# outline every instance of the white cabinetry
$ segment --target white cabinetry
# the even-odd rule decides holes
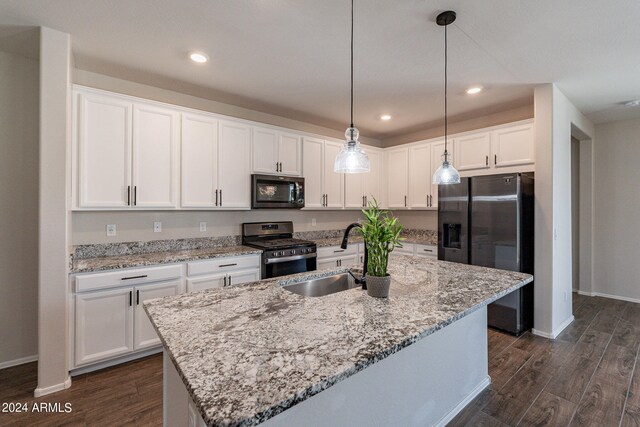
[[[354,244],[349,244],[346,250],[337,246],[317,248],[317,268],[320,269],[325,268],[346,267],[350,267],[358,263],[358,245]]]
[[[78,192],[77,203],[79,208],[125,208],[130,207],[167,209],[177,207],[178,197],[179,145],[179,113],[171,109],[133,101],[114,95],[76,90],[74,94],[77,128],[74,132],[78,163],[77,184]]]
[[[280,174],[292,176],[300,176],[302,173],[302,141],[300,136],[271,129],[255,127],[253,129],[253,173]]]
[[[374,197],[379,203],[381,200],[382,152],[367,146],[365,149],[369,157],[371,169],[369,173],[344,174],[345,178],[345,208],[362,208],[367,206],[368,202],[373,202]]]
[[[219,206],[225,208],[250,208],[251,200],[251,128],[243,123],[220,120],[219,125],[219,135],[218,139],[219,149],[219,175],[218,179],[219,185]]]
[[[158,346],[160,342],[141,304],[146,299],[179,294],[184,291],[183,268],[179,265],[121,270],[109,272],[78,275],[75,280],[74,309],[74,366],[81,366],[110,359],[153,347]]]
[[[261,276],[260,263],[261,258],[259,254],[252,254],[235,257],[226,257],[200,261],[195,261],[187,263],[187,292],[198,291],[213,288],[220,288],[260,280]]]
[[[245,124],[228,121],[219,121],[211,117],[183,113],[182,122],[182,202],[181,206],[185,208],[227,208],[246,209],[250,208],[250,150],[250,142],[251,128]]]
[[[333,172],[335,158],[342,147],[342,144],[322,140],[313,138],[304,138],[303,147],[303,168],[305,180],[305,208],[344,208],[344,174]]]
[[[432,184],[431,165],[432,149],[429,143],[422,144],[410,147],[409,152],[409,193],[408,204],[411,209],[419,208],[429,208],[432,195]]]
[[[530,120],[516,124],[502,125],[493,129],[469,133],[456,137],[456,146],[455,167],[465,176],[492,174],[507,172],[532,171],[535,163],[534,151],[533,124]]]
[[[408,148],[400,148],[387,151],[387,166],[388,188],[388,206],[390,209],[399,208],[406,208],[409,191],[408,185],[409,163],[409,152]]]
[[[181,171],[181,206],[187,208],[214,208],[217,202],[216,197],[218,190],[218,121],[214,118],[202,115],[183,114],[182,118]]]

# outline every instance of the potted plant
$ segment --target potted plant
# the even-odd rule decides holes
[[[401,247],[401,240],[404,240],[400,236],[403,227],[393,215],[388,211],[379,208],[377,200],[374,198],[373,202],[369,202],[367,208],[362,210],[365,219],[357,230],[363,237],[368,253],[367,273],[366,278],[367,291],[370,296],[382,298],[388,297],[391,278],[387,271],[389,258],[390,253],[397,247]]]

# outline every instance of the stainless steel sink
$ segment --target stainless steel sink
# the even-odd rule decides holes
[[[352,276],[347,273],[342,273],[331,276],[285,285],[283,288],[293,293],[304,296],[313,297],[320,297],[358,287],[361,285],[356,284]]]

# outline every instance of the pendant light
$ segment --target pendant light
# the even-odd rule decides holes
[[[445,52],[444,57],[444,74],[445,80],[444,89],[444,130],[445,146],[442,165],[437,169],[433,176],[433,184],[456,184],[460,183],[460,176],[458,171],[449,162],[449,154],[447,148],[448,129],[447,104],[447,90],[448,82],[447,67],[448,63],[447,48],[447,26],[454,22],[456,18],[456,13],[453,11],[446,11],[438,14],[436,21],[438,25],[444,27]]]
[[[354,127],[353,122],[353,51],[354,17],[354,1],[351,0],[351,102],[350,106],[351,110],[351,116],[350,125],[345,132],[346,142],[336,157],[334,165],[334,172],[341,173],[364,173],[370,171],[370,162],[367,154],[362,149],[358,140],[359,134],[358,129]]]

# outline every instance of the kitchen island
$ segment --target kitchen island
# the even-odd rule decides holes
[[[264,422],[269,425],[443,425],[490,382],[487,371],[486,305],[533,280],[531,275],[406,256],[394,256],[388,265],[393,281],[389,299],[374,299],[358,288],[316,298],[298,296],[281,287],[291,282],[343,272],[345,268],[313,272],[256,282],[233,288],[192,293],[145,302],[145,307],[164,345],[164,425],[250,426]]]

